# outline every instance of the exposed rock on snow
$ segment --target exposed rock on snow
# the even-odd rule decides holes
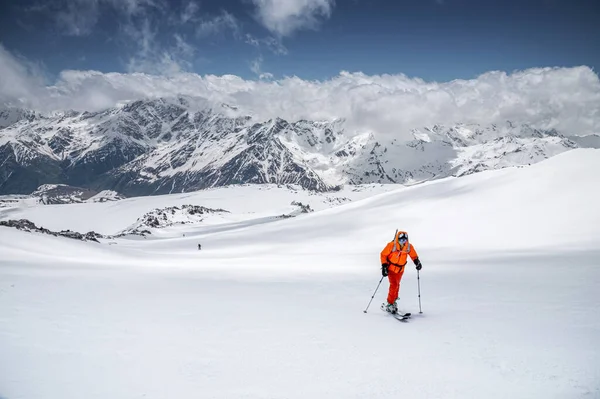
[[[82,203],[96,195],[96,191],[88,189],[61,184],[44,184],[31,193],[31,197],[38,197],[40,202],[47,205],[52,204]]]
[[[80,187],[75,187],[63,184],[45,184],[40,186],[28,196],[19,196],[20,200],[29,199],[34,199],[39,203],[47,205],[66,204],[90,202],[99,202],[116,201],[127,198],[126,197],[112,190],[104,190],[100,192]],[[4,196],[8,202],[11,196]],[[16,199],[12,202],[18,202]]]
[[[85,234],[80,233],[69,230],[65,230],[58,232],[51,231],[42,227],[38,227],[31,221],[24,219],[18,220],[0,221],[0,226],[15,228],[22,231],[30,232],[34,232],[52,235],[58,237],[63,237],[80,240],[81,241],[90,241],[99,242],[98,238],[105,238],[104,236],[92,231]]]
[[[150,211],[137,220],[134,224],[117,235],[117,237],[128,235],[139,235],[144,236],[152,233],[151,229],[157,229],[164,228],[176,225],[193,224],[197,224],[202,222],[206,216],[215,214],[230,213],[226,210],[222,209],[215,209],[194,205],[184,205],[180,207],[176,206],[163,208]]]
[[[307,204],[306,205],[300,202],[296,201],[292,201],[291,205],[298,206],[300,209],[302,214],[303,213],[310,213],[315,211],[309,206],[311,205]]]
[[[117,201],[120,200],[125,199],[126,197],[120,194],[115,191],[109,190],[103,190],[92,197],[86,200],[86,202],[94,202],[92,203],[101,202]]]
[[[297,207],[297,209],[292,212],[278,216],[278,218],[283,219],[285,219],[295,217],[303,213],[310,213],[315,211],[309,206],[311,205],[307,204],[304,204],[300,202],[296,201],[292,201],[291,204],[292,205]]]

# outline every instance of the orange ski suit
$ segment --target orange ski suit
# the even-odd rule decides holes
[[[398,240],[398,238],[401,234],[405,234],[407,233],[399,230],[394,240],[388,243],[382,251],[380,256],[382,265],[385,263],[389,264],[388,271],[388,277],[390,285],[387,300],[388,303],[393,303],[398,297],[400,282],[404,272],[404,268],[407,262],[408,255],[413,261],[419,257],[414,247],[408,241],[402,246]]]

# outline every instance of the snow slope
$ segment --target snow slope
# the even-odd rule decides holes
[[[211,226],[150,240],[119,239],[113,245],[78,242],[0,228],[0,397],[11,398],[401,398],[600,398],[600,317],[598,313],[600,273],[599,151],[592,149],[570,151],[529,167],[505,169],[412,186],[294,218],[265,223],[260,217],[239,225]],[[377,310],[388,285],[383,283],[367,315],[362,312],[380,279],[378,254],[397,228],[406,229],[423,262],[421,285],[423,315],[418,314],[416,271],[409,263],[401,289],[401,307],[415,315],[409,323],[400,323]],[[63,205],[55,210],[87,206],[91,215],[98,215],[95,206],[136,206],[130,199],[111,203]],[[257,205],[238,197],[240,209]],[[119,216],[106,208],[102,218]],[[173,195],[153,198],[172,201]],[[194,248],[200,239],[203,251]]]
[[[355,200],[362,199],[376,194],[395,190],[403,186],[378,184],[351,186],[347,186],[337,192],[321,193],[304,190],[298,186],[290,185],[281,186],[264,184],[265,185],[239,185],[222,187],[187,193],[145,197],[136,197],[110,202],[87,204],[69,204],[34,206],[35,202],[28,197],[10,207],[0,208],[0,220],[11,219],[28,219],[37,224],[53,230],[71,229],[76,231],[85,232],[93,230],[102,234],[115,234],[129,227],[142,215],[155,209],[170,206],[197,205],[212,208],[222,208],[232,213],[228,218],[223,219],[224,223],[231,221],[252,220],[262,217],[274,217],[297,209],[290,202],[297,201],[310,205],[314,210],[320,210]]]

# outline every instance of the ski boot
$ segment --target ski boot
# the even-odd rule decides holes
[[[397,313],[397,306],[396,302],[392,303],[387,303],[385,306],[385,310],[390,313],[395,314]]]
[[[398,297],[394,302],[394,304],[393,304],[396,311],[394,312],[396,313],[400,313],[399,304],[400,299]]]

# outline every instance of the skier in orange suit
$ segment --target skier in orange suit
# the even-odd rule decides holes
[[[404,268],[407,262],[407,258],[409,255],[418,270],[421,270],[422,266],[414,246],[409,243],[407,233],[403,231],[398,231],[393,241],[388,243],[381,253],[382,276],[387,276],[390,284],[387,300],[387,304],[384,305],[385,310],[391,313],[397,313],[398,309],[397,304],[400,282],[404,272]]]

